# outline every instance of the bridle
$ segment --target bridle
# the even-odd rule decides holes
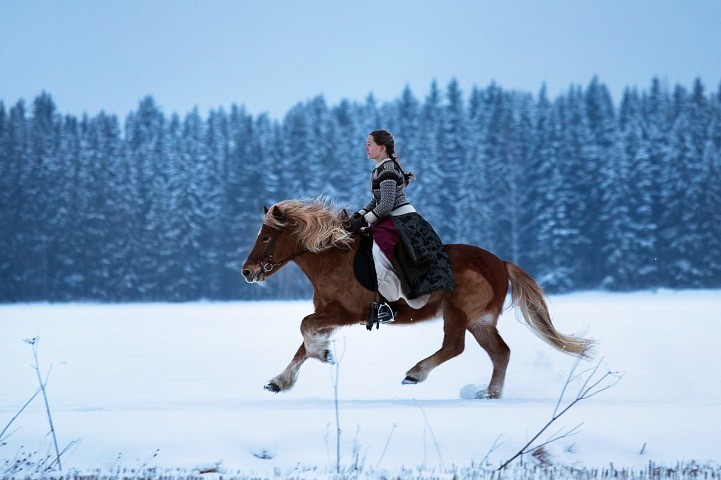
[[[260,260],[256,262],[260,269],[260,273],[265,274],[269,273],[276,267],[280,266],[298,256],[308,252],[308,250],[304,250],[295,253],[284,259],[277,261],[273,261],[273,256],[275,245],[280,235],[285,228],[286,227],[278,228],[268,227],[273,229],[274,233]]]

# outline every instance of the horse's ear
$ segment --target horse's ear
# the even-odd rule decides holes
[[[264,215],[268,213],[269,209],[268,207],[264,205],[263,207],[264,211]]]
[[[348,213],[347,209],[344,208],[340,211],[339,218],[341,221],[345,221],[349,220],[350,217]]]
[[[266,206],[266,214],[270,211],[270,215],[275,219],[279,221],[284,221],[285,217],[280,209],[276,204],[269,209],[268,210]]]

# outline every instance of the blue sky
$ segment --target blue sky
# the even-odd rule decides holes
[[[552,97],[574,84],[587,85],[595,74],[609,87],[617,101],[626,85],[647,88],[653,76],[690,87],[697,76],[714,92],[721,82],[721,1],[618,0],[596,1],[470,1],[460,0],[430,1],[268,0],[258,1],[122,0],[0,0],[0,99],[8,106],[23,98],[28,101],[44,90],[52,95],[61,113],[94,115],[101,110],[124,117],[144,96],[152,94],[165,113],[186,113],[197,106],[202,114],[213,108],[244,105],[251,114],[267,113],[279,119],[295,104],[322,93],[332,106],[341,99],[362,100],[371,92],[381,101],[396,98],[407,83],[419,99],[426,96],[433,79],[443,88],[454,77],[467,94],[474,85],[484,87],[494,80],[504,88],[536,92],[545,82]]]

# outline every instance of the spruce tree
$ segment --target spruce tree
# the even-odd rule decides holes
[[[628,290],[651,286],[656,273],[654,258],[655,245],[653,241],[654,224],[652,219],[651,178],[649,174],[650,161],[640,99],[636,91],[626,91],[622,102],[621,113],[621,154],[616,157],[616,165],[610,170],[611,180],[607,185],[605,201],[607,208],[604,216],[607,233],[603,253],[606,264],[606,275],[603,285],[608,288]]]
[[[449,84],[446,91],[446,100],[443,110],[440,127],[442,131],[441,157],[437,157],[436,161],[442,164],[442,168],[438,170],[443,188],[437,191],[440,206],[446,213],[437,225],[439,229],[445,232],[447,241],[457,242],[458,233],[462,228],[462,224],[468,219],[468,212],[462,211],[459,207],[460,200],[465,194],[463,180],[468,162],[468,139],[467,116],[464,100],[457,80],[453,79]]]

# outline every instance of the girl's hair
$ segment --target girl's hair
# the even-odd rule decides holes
[[[394,138],[391,133],[385,130],[375,130],[369,134],[377,145],[381,145],[385,146],[390,159],[394,161],[403,174],[404,184],[406,187],[411,180],[416,178],[415,174],[411,172],[406,173],[404,172],[395,152],[394,143]]]

